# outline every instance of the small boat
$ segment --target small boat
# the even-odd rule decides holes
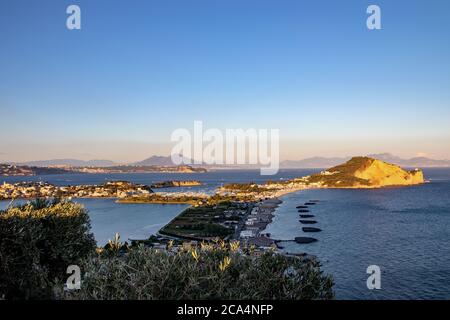
[[[299,215],[301,219],[302,218],[307,219],[308,218],[312,218],[316,216],[312,215]]]
[[[304,205],[300,205],[295,208],[300,209],[306,209],[309,207]]]
[[[300,213],[306,213],[311,212],[309,210],[301,209],[297,211]]]
[[[313,205],[316,205],[316,203],[314,202],[307,202],[306,201],[305,206]]]

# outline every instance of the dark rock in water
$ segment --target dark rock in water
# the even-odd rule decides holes
[[[301,209],[297,211],[300,213],[304,213],[311,212],[309,210]]]
[[[319,228],[309,227],[304,227],[301,229],[305,232],[318,232],[323,231]]]
[[[313,215],[299,215],[301,219],[302,218],[304,219],[316,217]]]
[[[304,205],[300,205],[295,208],[300,209],[306,209],[309,207]]]
[[[300,223],[305,224],[316,224],[317,222],[318,221],[310,220],[299,220]]]
[[[296,237],[295,240],[295,242],[301,244],[305,244],[312,243],[318,241],[317,239],[308,237]]]
[[[314,205],[317,203],[313,202],[306,202],[305,204],[306,206],[310,205]]]

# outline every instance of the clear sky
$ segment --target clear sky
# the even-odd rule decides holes
[[[282,159],[297,159],[312,156],[337,156],[389,152],[405,157],[424,155],[436,158],[450,158],[450,0],[371,1],[353,0],[292,0],[138,0],[42,1],[0,0],[0,161],[21,161],[54,158],[107,159],[118,161],[140,160],[154,154],[168,154],[171,148],[170,133],[177,128],[193,128],[193,120],[202,120],[206,128],[280,128]],[[382,30],[369,31],[366,27],[366,9],[369,4],[379,4],[382,15]],[[66,25],[66,7],[74,3],[81,7],[82,30],[67,30]]]

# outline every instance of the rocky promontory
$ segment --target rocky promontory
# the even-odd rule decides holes
[[[345,163],[313,175],[308,178],[308,182],[319,184],[324,187],[341,188],[377,188],[389,186],[398,186],[415,185],[424,183],[424,176],[422,170],[416,169],[408,171],[396,165],[390,164],[383,161],[367,157],[355,157]]]

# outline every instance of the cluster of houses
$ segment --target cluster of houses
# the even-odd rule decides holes
[[[13,165],[5,164],[0,164],[0,175],[9,176],[25,176],[32,175],[33,171],[29,168],[25,167],[21,167]]]
[[[224,221],[221,224],[224,226],[234,228],[234,230],[238,230],[249,210],[250,210],[251,204],[246,202],[235,202],[231,208],[223,211],[223,217]]]
[[[251,212],[247,217],[244,224],[243,228],[241,229],[239,237],[244,240],[249,244],[252,244],[258,247],[266,247],[268,248],[274,245],[275,241],[270,238],[270,234],[263,233],[266,228],[268,224],[272,222],[273,214],[276,208],[281,202],[279,199],[271,198],[260,202],[254,206]]]
[[[21,182],[12,184],[4,182],[0,187],[0,199],[9,199],[26,198],[47,197],[51,197],[56,191],[56,186],[43,182]]]
[[[45,197],[45,198],[58,197],[67,197],[80,198],[84,197],[103,198],[101,197],[122,198],[129,197],[135,195],[146,195],[152,193],[152,191],[149,186],[122,181],[114,181],[99,185],[58,186],[53,185],[46,182],[23,182],[11,184],[7,183],[0,184],[0,199],[36,198]]]
[[[279,192],[286,193],[299,190],[319,188],[323,186],[321,182],[310,182],[310,176],[304,176],[306,177],[297,178],[289,180],[276,182],[272,182],[264,184],[264,187],[269,191],[264,196],[270,196],[268,195],[274,196],[278,196]]]
[[[256,200],[264,200],[270,198],[278,197],[284,194],[300,190],[309,189],[319,188],[324,187],[323,182],[310,182],[310,176],[304,176],[306,177],[297,178],[289,180],[271,181],[264,184],[254,184],[249,186],[255,188],[255,190],[249,189],[234,189],[227,187],[222,187],[218,189],[219,193],[223,195],[227,195],[239,197],[250,197]]]

